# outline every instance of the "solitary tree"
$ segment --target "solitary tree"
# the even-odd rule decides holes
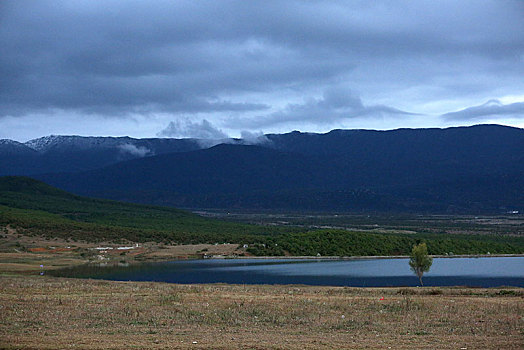
[[[424,272],[428,272],[432,264],[432,258],[428,254],[426,243],[421,243],[414,246],[411,253],[409,264],[411,268],[418,277],[421,285],[423,286],[422,277]]]

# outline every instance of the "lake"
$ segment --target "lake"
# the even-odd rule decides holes
[[[396,259],[329,260],[315,259],[216,259],[192,260],[134,264],[127,266],[110,266],[88,265],[48,272],[55,276],[126,281],[154,281],[186,284],[191,283],[271,284],[296,284],[367,287],[398,286],[418,286],[418,279],[409,268],[408,259]],[[426,286],[467,286],[484,287],[513,286],[524,287],[524,257],[491,257],[489,258],[435,258],[430,271],[424,274],[423,281]]]

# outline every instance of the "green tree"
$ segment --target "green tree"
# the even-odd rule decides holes
[[[421,243],[413,247],[410,258],[409,264],[411,268],[418,277],[421,285],[423,286],[422,277],[424,272],[428,272],[432,264],[433,259],[429,256],[426,243]]]

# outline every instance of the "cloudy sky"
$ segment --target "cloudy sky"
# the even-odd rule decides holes
[[[439,127],[492,123],[524,127],[524,1],[495,0],[409,1],[292,1],[195,1],[82,1],[2,0],[0,4],[0,137],[22,141],[51,134],[102,135],[144,137],[190,137],[211,138],[293,131],[325,132],[335,128],[389,129],[403,127]]]

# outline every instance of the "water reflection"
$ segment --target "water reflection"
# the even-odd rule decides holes
[[[157,281],[179,283],[224,283],[247,284],[296,284],[350,286],[418,286],[418,278],[409,270],[408,259],[327,260],[297,259],[207,259],[203,260],[175,261],[158,263],[133,264],[127,265],[123,263],[118,266],[103,266],[89,265],[56,271],[52,274],[67,277],[92,278],[114,280]],[[460,285],[490,287],[506,285],[524,287],[524,257],[505,257],[503,258],[435,258],[430,271],[424,275],[424,284],[430,286],[441,286]]]

